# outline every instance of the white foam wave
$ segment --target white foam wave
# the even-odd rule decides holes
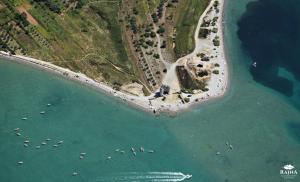
[[[110,181],[114,181],[119,182],[117,181],[124,182],[178,182],[183,181],[192,177],[191,175],[186,175],[180,172],[129,172],[125,173],[117,173],[107,177],[97,180],[100,182],[105,181],[109,182]]]

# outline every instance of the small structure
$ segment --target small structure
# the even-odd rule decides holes
[[[155,96],[156,98],[161,97],[165,95],[168,95],[170,91],[170,87],[166,85],[162,85],[160,88],[159,92],[155,93]]]
[[[168,95],[170,91],[170,87],[166,85],[162,85],[160,89],[160,94],[161,96],[166,95]]]

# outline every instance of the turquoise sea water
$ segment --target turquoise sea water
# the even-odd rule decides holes
[[[157,179],[160,177],[180,179],[177,174],[161,173],[148,173],[152,172],[180,172],[194,176],[186,181],[200,182],[249,181],[276,182],[285,180],[280,176],[279,171],[284,164],[291,163],[300,171],[300,111],[290,99],[274,90],[263,86],[253,81],[249,68],[251,61],[240,48],[240,43],[237,37],[237,22],[244,11],[249,0],[232,1],[228,0],[227,4],[225,33],[227,54],[230,62],[231,78],[230,90],[224,98],[195,108],[174,118],[162,115],[157,117],[130,107],[117,100],[80,85],[29,67],[5,61],[0,61],[0,181],[7,182],[22,182],[85,181],[89,182],[104,181],[150,181],[138,178],[152,177]],[[154,150],[154,153],[142,153],[137,150],[141,145],[147,150]],[[47,138],[53,139],[39,149],[34,148],[39,145]],[[21,136],[16,136],[13,128],[20,128]],[[131,146],[137,149],[136,158],[130,151]],[[23,147],[24,140],[30,140],[29,147]],[[61,140],[65,141],[56,148],[52,146]],[[86,152],[84,159],[80,160],[79,156],[81,152]],[[125,150],[125,154],[116,153],[115,149]],[[17,161],[24,161],[24,165],[17,165]],[[232,145],[233,149],[226,145],[226,140]],[[294,179],[289,181],[299,181],[299,175]],[[78,176],[72,176],[72,172],[78,172]],[[282,70],[282,74],[293,77]],[[47,107],[48,102],[53,105]],[[44,116],[39,113],[45,111]],[[27,116],[27,120],[20,119]],[[106,158],[111,155],[110,161]],[[215,154],[220,151],[220,155]]]

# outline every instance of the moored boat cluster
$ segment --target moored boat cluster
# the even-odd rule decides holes
[[[38,142],[38,144],[33,144],[35,143],[33,139],[31,141],[29,137],[24,137],[24,140],[22,141],[23,145],[23,147],[28,148],[27,150],[33,147],[38,150],[42,150],[44,147],[47,151],[51,150],[48,146],[52,146],[52,148],[57,148],[57,151],[65,143],[64,140],[58,140],[55,142],[54,140],[47,136],[44,140]],[[129,149],[116,149],[112,152],[116,153],[125,154],[127,150],[129,154],[130,152],[132,153],[134,157],[136,157],[138,153],[154,153],[154,150],[150,149],[146,149],[142,146],[137,149],[134,147],[130,147]],[[16,135],[17,136],[21,136],[21,132],[25,130],[18,127],[13,129],[13,131]],[[88,153],[84,152],[80,152],[79,154],[79,158],[80,160],[84,160]],[[18,162],[17,160],[17,165],[22,166],[24,166],[26,161],[24,160],[19,160]],[[102,160],[109,160],[113,159],[113,155],[110,155],[106,157]],[[71,174],[72,176],[76,176],[80,173],[79,172],[74,170]],[[24,117],[20,120],[26,121],[30,121],[30,117]],[[47,111],[41,111],[40,114],[45,115]],[[48,108],[52,104],[47,104]],[[67,142],[67,144],[72,142]],[[56,138],[58,137],[54,137],[52,138]]]

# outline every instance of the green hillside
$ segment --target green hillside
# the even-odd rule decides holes
[[[119,25],[118,14],[120,1],[112,0],[101,1],[78,0],[68,0],[64,1],[56,0],[0,0],[0,23],[1,49],[11,51],[12,53],[28,55],[37,58],[54,63],[54,64],[69,68],[75,71],[84,73],[95,79],[102,80],[115,84],[130,82],[136,79],[134,69],[123,44],[121,26]]]

